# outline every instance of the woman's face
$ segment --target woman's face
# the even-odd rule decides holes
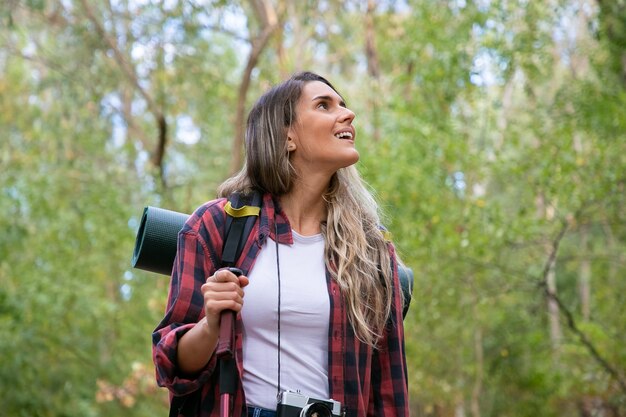
[[[330,176],[335,173],[338,169],[352,165],[358,161],[359,155],[355,147],[356,132],[352,122],[356,115],[345,106],[342,98],[330,87],[321,81],[311,81],[304,85],[300,98],[296,105],[296,120],[288,130],[288,146],[291,161],[300,176],[317,173]]]

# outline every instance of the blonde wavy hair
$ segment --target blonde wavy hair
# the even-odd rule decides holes
[[[340,287],[347,309],[347,315],[357,337],[366,344],[375,347],[383,333],[391,312],[393,292],[393,275],[388,245],[381,232],[378,205],[360,177],[356,168],[352,166],[338,170],[332,177],[324,197],[327,208],[327,217],[320,227],[325,240],[325,261],[332,278]],[[279,197],[290,191],[297,177],[296,171],[290,163],[287,148],[287,130],[297,119],[295,109],[305,83],[319,80],[337,91],[325,78],[310,72],[301,72],[263,94],[249,113],[245,140],[246,160],[242,170],[224,182],[218,189],[218,196],[226,197],[235,192],[248,193],[255,189]]]

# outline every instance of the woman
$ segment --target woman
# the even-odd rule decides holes
[[[236,359],[239,380],[233,400],[233,416],[274,416],[279,392],[294,391],[302,396],[338,402],[347,417],[408,416],[408,394],[402,319],[402,297],[398,281],[398,267],[393,246],[383,238],[375,202],[362,183],[354,166],[360,157],[355,147],[356,132],[352,123],[355,116],[329,81],[313,73],[303,72],[265,92],[252,109],[247,120],[245,168],[219,187],[220,198],[197,208],[179,235],[179,248],[173,271],[166,316],[153,334],[153,353],[159,385],[167,387],[174,396],[186,396],[197,416],[219,416],[219,394],[215,353],[222,310],[236,311]],[[223,241],[226,197],[234,193],[263,193],[261,212],[236,265],[245,273],[240,277],[219,267]]]

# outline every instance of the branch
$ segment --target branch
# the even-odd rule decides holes
[[[578,327],[573,314],[567,307],[555,292],[549,289],[547,278],[551,267],[554,263],[556,259],[560,244],[566,233],[569,227],[568,221],[563,221],[561,229],[552,243],[552,250],[543,268],[542,279],[538,286],[543,287],[545,293],[548,298],[556,302],[566,321],[569,328],[578,338],[581,343],[585,346],[592,356],[610,376],[616,380],[623,393],[626,394],[626,381],[621,376],[617,370],[610,365],[583,331]]]
[[[116,61],[125,77],[138,92],[145,101],[149,111],[156,120],[158,133],[157,144],[152,160],[154,165],[159,169],[161,181],[164,183],[163,166],[162,167],[167,139],[167,123],[164,114],[147,91],[140,85],[139,80],[134,69],[122,53],[115,39],[110,36],[96,17],[92,9],[86,0],[79,0],[89,20],[94,26],[96,31],[108,48],[112,51]]]
[[[242,36],[234,31],[227,29],[219,25],[207,24],[185,23],[188,27],[196,29],[198,28],[210,30],[214,32],[218,32],[233,38],[238,41],[243,42],[249,43],[251,40],[243,36]],[[188,0],[188,3],[191,8],[196,11],[205,12],[207,6],[199,4],[195,1],[191,0]]]
[[[262,29],[256,38],[252,39],[252,46],[242,78],[239,89],[236,112],[235,129],[235,136],[233,142],[233,157],[231,161],[231,172],[236,172],[242,165],[242,151],[244,139],[245,102],[251,79],[251,75],[258,62],[260,55],[266,46],[271,36],[278,27],[278,21],[276,12],[269,0],[250,0],[256,15],[262,26]]]
[[[29,61],[41,65],[46,68],[52,71],[57,73],[64,78],[68,80],[75,80],[76,79],[75,75],[66,69],[61,65],[43,57],[39,55],[35,56],[26,54],[21,51],[16,49],[12,46],[5,47],[5,49],[8,53],[12,55],[20,58],[26,61]]]
[[[146,102],[149,109],[155,116],[160,113],[160,112],[151,96],[141,86],[133,67],[129,63],[121,52],[117,43],[106,31],[100,22],[95,16],[91,8],[86,0],[80,0],[81,3],[89,20],[95,27],[96,31],[106,45],[113,53],[116,61],[127,79],[137,90]]]

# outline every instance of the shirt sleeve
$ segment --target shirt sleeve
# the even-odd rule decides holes
[[[378,349],[374,350],[372,358],[372,378],[370,398],[367,417],[409,417],[408,380],[404,341],[403,314],[403,305],[397,265],[393,245],[389,244],[392,261],[394,289],[393,294],[393,306],[385,334]]]
[[[209,276],[216,270],[215,255],[211,244],[198,233],[189,228],[189,220],[178,236],[177,253],[174,263],[171,279],[166,312],[165,316],[152,334],[153,348],[153,359],[155,366],[157,383],[163,387],[167,387],[173,395],[185,395],[197,390],[205,384],[211,376],[216,366],[216,358],[213,354],[206,366],[199,372],[193,375],[182,374],[178,369],[177,358],[178,340],[200,320],[204,317],[204,301],[201,291],[201,287]]]

